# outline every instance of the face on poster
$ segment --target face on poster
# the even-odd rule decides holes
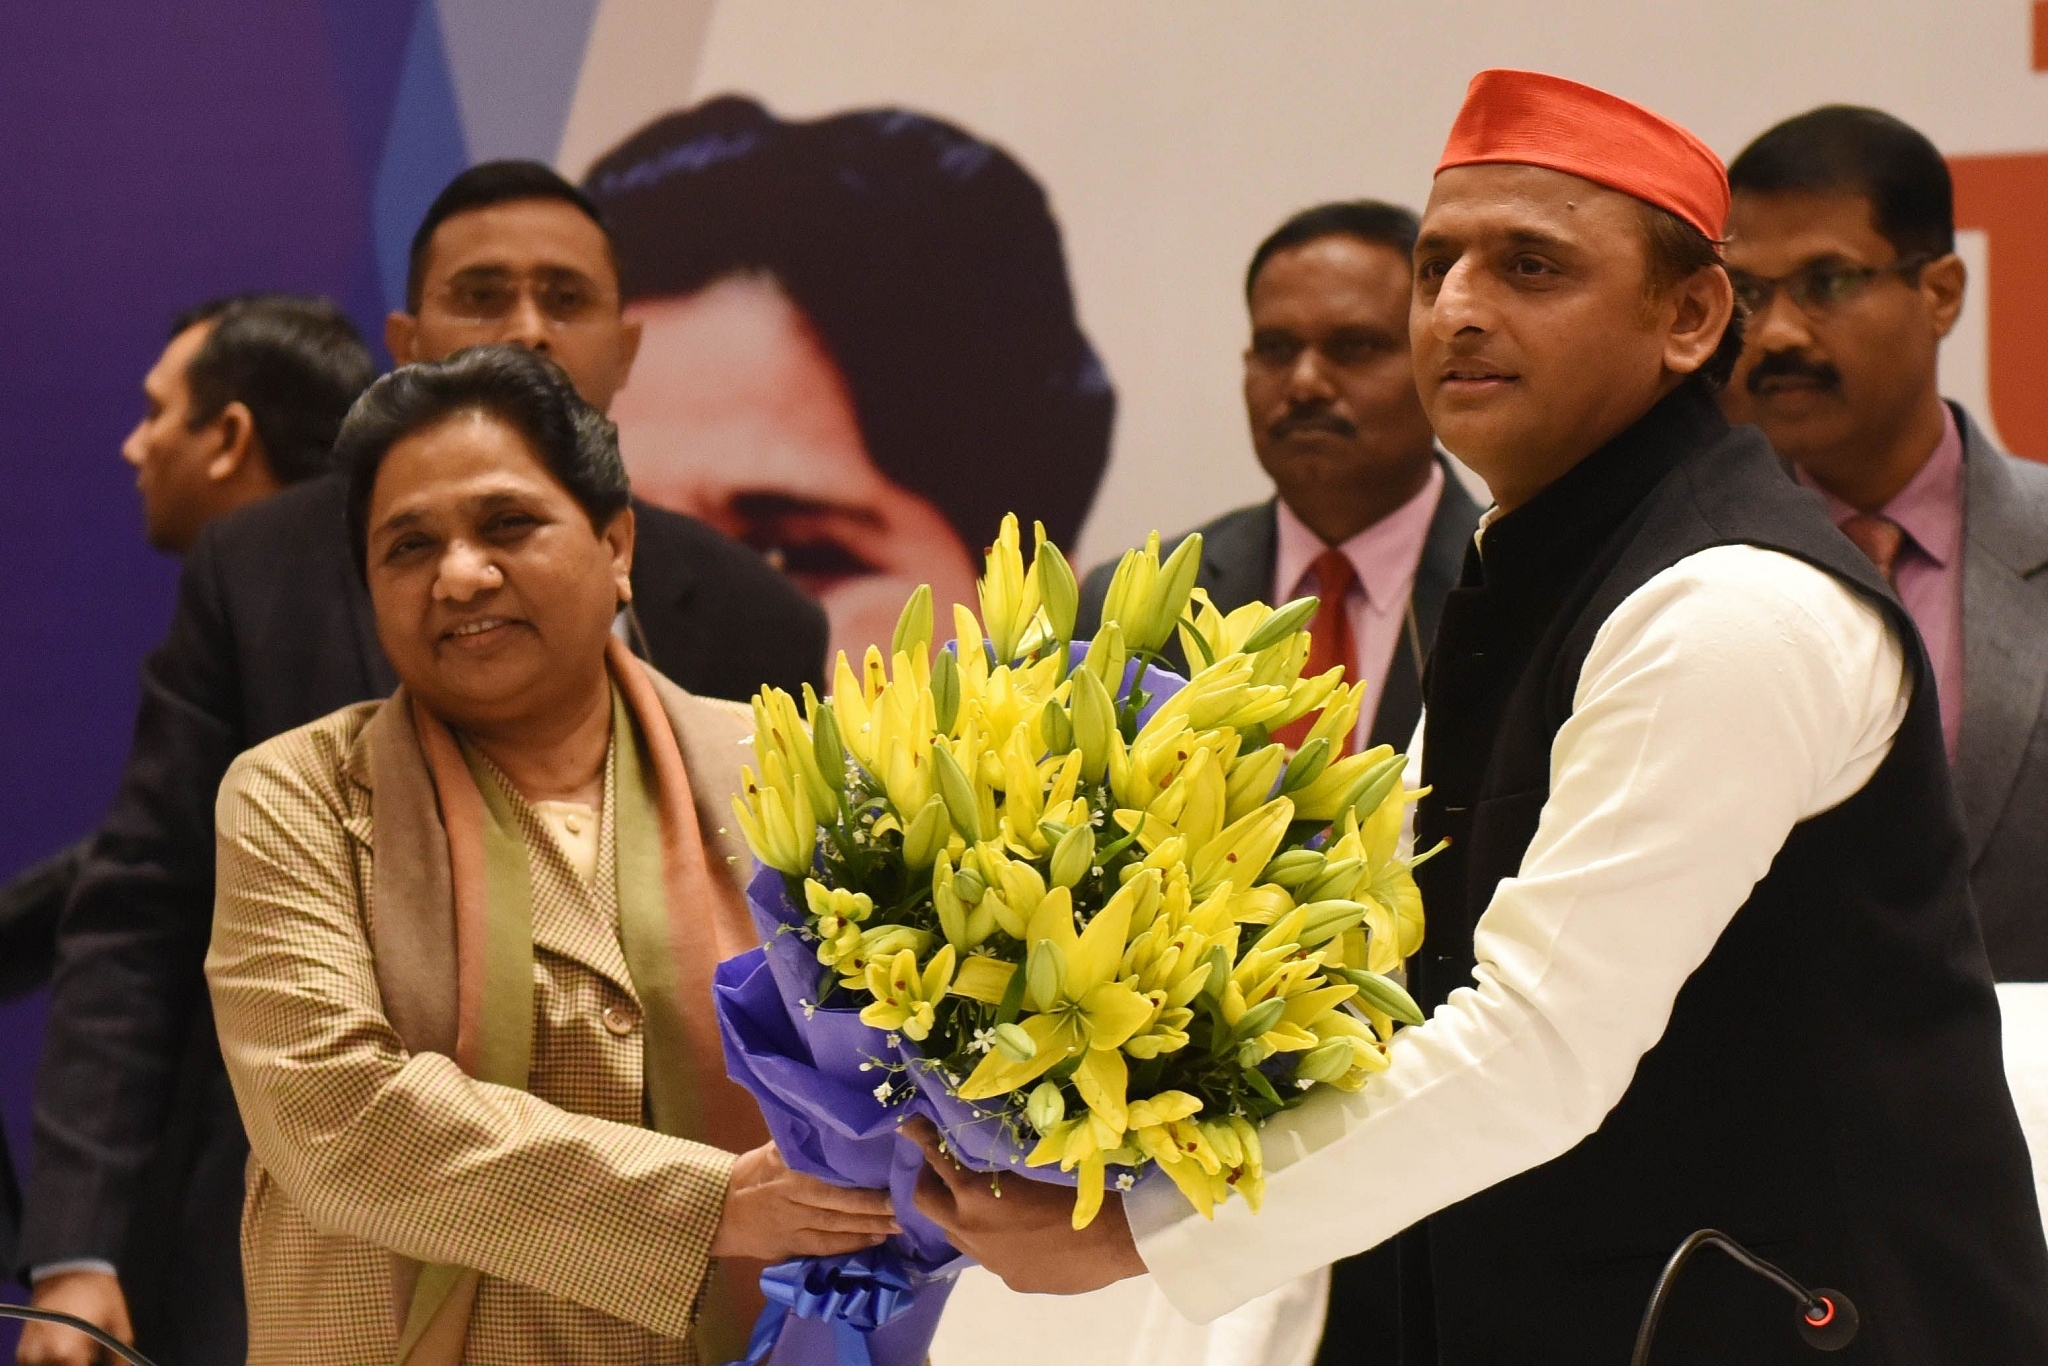
[[[903,601],[920,582],[932,584],[938,603],[973,602],[977,565],[1007,511],[1072,545],[1107,461],[1114,398],[1101,364],[1077,324],[1057,227],[1039,183],[1007,153],[949,122],[900,109],[859,109],[811,120],[783,120],[752,99],[725,95],[653,119],[598,157],[582,181],[612,227],[626,311],[644,330],[632,381],[613,405],[630,474],[640,497],[699,518],[758,549],[825,604],[835,645],[857,658],[868,644],[887,641]]]
[[[2020,453],[2048,455],[2048,392],[2023,381],[2048,361],[2026,319],[2048,305],[2048,238],[2024,225],[2048,219],[2048,75],[2035,67],[2031,3],[1980,0],[1938,15],[1911,3],[1734,4],[1704,23],[1696,9],[1574,0],[1531,17],[1507,0],[1483,0],[1454,24],[1435,6],[1316,3],[1282,8],[959,4],[940,21],[913,0],[831,10],[784,0],[739,4],[605,0],[597,5],[555,162],[595,191],[605,171],[698,186],[755,184],[754,190],[675,210],[648,239],[664,265],[635,286],[634,247],[623,247],[631,306],[649,327],[647,350],[616,411],[637,488],[761,546],[825,599],[841,646],[885,638],[904,594],[918,581],[961,599],[1001,504],[1042,519],[1084,568],[1159,530],[1170,534],[1271,494],[1248,441],[1240,361],[1248,339],[1241,284],[1250,251],[1281,219],[1312,203],[1365,196],[1420,206],[1448,123],[1474,70],[1497,65],[1540,68],[1604,86],[1684,121],[1727,158],[1776,120],[1829,101],[1875,104],[1924,129],[1951,158],[1970,294],[1941,354],[1942,386]],[[1027,370],[1052,352],[1016,337],[1066,335],[1065,393],[1100,393],[1101,457],[1017,428],[1019,404],[991,396],[963,420],[977,365]],[[1066,320],[1029,325],[990,307],[980,336],[962,318],[976,268],[1040,269]],[[958,166],[979,158],[1029,188],[1042,211],[993,223]],[[949,144],[923,171],[876,148],[898,124]],[[719,235],[757,238],[752,250],[704,245]],[[777,188],[758,184],[771,164],[794,177]],[[792,278],[805,267],[839,293]],[[968,485],[992,494],[970,511]]]

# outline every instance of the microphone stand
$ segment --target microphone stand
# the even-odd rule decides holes
[[[61,1312],[24,1306],[0,1303],[0,1318],[5,1318],[52,1323],[71,1328],[85,1334],[130,1366],[156,1366],[151,1360],[84,1319]]]
[[[1704,1246],[1714,1246],[1751,1272],[1775,1284],[1795,1299],[1801,1311],[1796,1326],[1802,1338],[1816,1350],[1833,1352],[1847,1346],[1858,1332],[1859,1320],[1854,1304],[1841,1291],[1825,1288],[1810,1290],[1777,1266],[1752,1253],[1728,1236],[1714,1229],[1702,1229],[1689,1236],[1672,1255],[1655,1284],[1639,1327],[1630,1366],[1647,1366],[1651,1344],[1672,1285],[1693,1252]]]

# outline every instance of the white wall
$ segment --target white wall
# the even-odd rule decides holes
[[[1531,65],[1602,85],[1687,123],[1728,157],[1775,119],[1831,99],[1879,104],[1920,127],[1951,153],[2048,147],[2048,77],[2029,70],[2029,5],[2023,0],[1667,3],[1477,0],[1459,4],[1310,0],[1254,5],[1215,0],[869,0],[834,5],[810,0],[604,0],[559,160],[572,173],[651,114],[727,89],[754,93],[783,115],[805,116],[888,102],[944,116],[1008,147],[1045,183],[1062,223],[1084,326],[1111,372],[1121,399],[1113,463],[1076,558],[1090,562],[1158,527],[1180,527],[1265,491],[1249,455],[1236,388],[1243,323],[1238,280],[1252,245],[1287,212],[1318,200],[1370,194],[1418,204],[1468,75],[1487,65]],[[1968,317],[1953,358],[1952,391],[1982,412],[1982,341]]]

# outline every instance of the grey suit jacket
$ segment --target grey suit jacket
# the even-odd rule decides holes
[[[1276,500],[1232,510],[1198,529],[1203,536],[1203,559],[1197,583],[1224,613],[1272,595],[1277,547]],[[1446,595],[1456,583],[1482,511],[1441,456],[1445,479],[1443,492],[1427,534],[1411,595],[1422,649],[1425,655],[1433,639]],[[1418,671],[1405,645],[1398,650],[1375,709],[1370,742],[1407,746],[1420,713],[1421,699]],[[1090,570],[1083,584],[1075,638],[1089,639],[1099,627],[1102,607],[1116,563],[1113,559]],[[1164,651],[1169,668],[1186,670],[1177,639]],[[1188,532],[1162,542],[1162,553],[1168,553]]]
[[[1995,978],[2005,981],[2048,981],[2048,466],[2002,453],[1960,407],[1952,404],[1963,435],[1965,485],[1963,591],[1964,706],[1954,773],[1970,842],[1971,882]]]

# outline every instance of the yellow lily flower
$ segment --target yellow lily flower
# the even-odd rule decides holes
[[[1283,745],[1273,742],[1235,761],[1229,768],[1226,790],[1223,824],[1241,819],[1271,798],[1285,766],[1287,755]]]
[[[1214,1206],[1227,1200],[1233,1191],[1240,1192],[1255,1209],[1263,1194],[1263,1164],[1255,1128],[1236,1115],[1227,1119],[1204,1122],[1182,1117],[1131,1131],[1131,1142],[1155,1161],[1205,1218],[1213,1217]]]
[[[1425,929],[1422,897],[1413,877],[1414,860],[1396,857],[1406,805],[1423,795],[1422,789],[1406,790],[1397,786],[1359,829],[1359,840],[1368,873],[1361,887],[1362,896],[1386,910],[1393,924],[1382,934],[1396,962],[1373,970],[1386,973],[1419,949]]]
[[[751,767],[742,765],[742,794],[733,797],[733,811],[748,844],[761,863],[790,874],[809,873],[816,845],[817,825],[805,787],[790,771],[788,762],[780,752],[773,749],[761,756],[762,772],[758,779]]]
[[[1155,1007],[1155,1015],[1142,1029],[1125,1042],[1122,1051],[1132,1057],[1144,1060],[1177,1051],[1187,1046],[1191,1040],[1187,1030],[1194,1017],[1194,1012],[1184,1006],[1168,1006],[1166,992],[1148,993]],[[1199,991],[1199,983],[1206,979],[1206,969],[1189,975]]]
[[[1339,817],[1345,809],[1343,803],[1362,776],[1395,754],[1392,746],[1380,745],[1331,763],[1316,778],[1293,793],[1299,818],[1306,820],[1331,821]]]
[[[1204,897],[1225,881],[1248,886],[1271,859],[1297,810],[1290,797],[1277,797],[1227,827],[1195,851],[1189,864],[1193,895]]]
[[[1080,770],[1081,757],[1077,751],[1064,756],[1060,766],[1073,771],[1063,782],[1056,780],[1052,795],[1047,793],[1044,779],[1035,758],[1035,744],[1025,727],[1019,726],[1010,733],[999,754],[1004,778],[1004,796],[1001,809],[1001,829],[1004,842],[1022,856],[1029,858],[1044,857],[1051,849],[1039,826],[1045,817],[1047,797],[1051,795],[1063,802],[1070,799]]]
[[[872,899],[866,894],[839,888],[828,889],[814,878],[807,878],[803,886],[807,907],[814,919],[813,928],[820,941],[817,951],[818,962],[828,967],[835,966],[841,959],[857,953],[862,939],[861,925],[873,911]]]
[[[1350,1049],[1350,1065],[1344,1073],[1324,1083],[1348,1092],[1357,1092],[1372,1074],[1386,1069],[1389,1064],[1385,1040],[1392,1036],[1392,1020],[1368,1007],[1368,1014],[1376,1016],[1371,1027],[1344,1010],[1331,1010],[1314,1022],[1312,1030],[1320,1041],[1319,1048],[1340,1041]]]
[[[876,755],[872,711],[886,680],[879,648],[871,645],[866,653],[861,674],[856,676],[844,651],[839,653],[835,662],[833,684],[829,700],[839,726],[843,743],[864,768],[874,772]]]
[[[1135,1159],[1136,1153],[1125,1153],[1121,1145],[1122,1127],[1110,1123],[1091,1110],[1054,1126],[1026,1158],[1027,1166],[1043,1166],[1057,1162],[1063,1170],[1080,1170],[1071,1225],[1077,1230],[1087,1227],[1099,1211],[1103,1193],[1106,1161],[1113,1155]]]
[[[986,956],[974,955],[962,960],[950,989],[952,994],[977,1000],[992,1005],[1000,1004],[1015,973],[1020,970],[1017,965]]]
[[[852,952],[839,958],[833,966],[840,975],[840,985],[850,989],[869,989],[869,970],[878,962],[893,961],[897,954],[907,951],[917,958],[929,951],[935,937],[926,931],[903,925],[886,925],[864,929]]]
[[[1321,713],[1304,738],[1303,743],[1316,738],[1328,739],[1334,751],[1341,751],[1344,741],[1354,732],[1366,692],[1366,684],[1360,682],[1332,688],[1322,706]]]
[[[925,1040],[935,1022],[934,1007],[945,996],[953,981],[956,957],[951,944],[942,946],[920,973],[915,952],[905,948],[886,960],[878,958],[869,962],[865,977],[866,987],[875,999],[860,1011],[861,1021],[874,1027],[898,1032],[915,1041]]]
[[[1148,648],[1138,642],[1159,576],[1160,537],[1156,531],[1148,535],[1144,548],[1127,551],[1119,561],[1105,596],[1102,612],[1102,621],[1118,623],[1123,638],[1134,649]]]
[[[1045,892],[1028,924],[1027,941],[1034,952],[1042,951],[1057,966],[1047,992],[1027,987],[1025,1005],[1032,1013],[1018,1022],[1037,1048],[1030,1059],[1018,1063],[991,1051],[958,1090],[964,1100],[988,1099],[1019,1088],[1069,1058],[1088,1053],[1074,1079],[1086,1096],[1092,1086],[1112,1111],[1121,1104],[1121,1061],[1099,1061],[1094,1055],[1114,1052],[1152,1017],[1152,1005],[1132,985],[1117,978],[1133,909],[1141,895],[1157,889],[1157,874],[1148,871],[1121,888],[1080,934],[1075,932],[1071,899],[1066,887]]]
[[[989,910],[995,923],[1014,939],[1025,940],[1031,918],[1047,894],[1044,878],[1033,865],[1004,857],[993,845],[984,845],[978,852],[980,866],[991,882],[982,904]],[[1070,898],[1065,904],[1071,907]]]
[[[1132,621],[1120,618],[1135,651],[1157,651],[1171,638],[1186,608],[1199,571],[1204,540],[1200,533],[1191,533],[1182,539],[1160,567],[1141,609],[1141,635],[1133,631]]]
[[[997,539],[987,552],[985,573],[979,582],[979,598],[983,620],[998,661],[1003,664],[1017,658],[1018,646],[1039,607],[1040,595],[1035,563],[1033,573],[1027,574],[1023,565],[1018,522],[1014,514],[1005,515]]]
[[[838,807],[838,793],[827,782],[819,767],[810,732],[803,721],[794,698],[782,689],[763,688],[752,700],[751,706],[755,727],[755,747],[757,756],[773,752],[780,754],[791,772],[801,778],[813,812],[822,819],[831,820]]]
[[[946,939],[958,952],[965,953],[980,945],[994,930],[996,923],[993,906],[985,889],[975,903],[969,903],[956,884],[952,860],[943,852],[933,864],[933,895],[935,911]]]

